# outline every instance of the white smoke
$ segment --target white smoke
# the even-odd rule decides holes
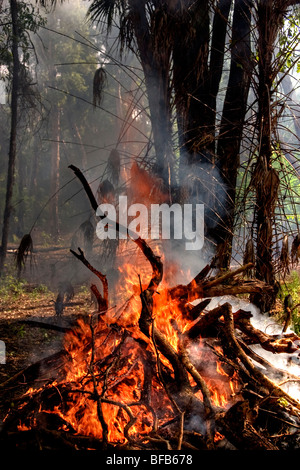
[[[252,316],[250,320],[252,326],[269,335],[278,335],[278,337],[282,337],[282,325],[277,322],[274,318],[267,314],[262,314],[259,309],[248,300],[243,300],[233,296],[214,297],[206,308],[211,310],[227,302],[231,304],[233,312],[235,312],[240,309],[251,312]],[[292,353],[273,353],[262,348],[259,344],[249,346],[250,349],[270,363],[276,368],[280,370],[283,370],[295,376],[299,376],[299,382],[295,381],[290,381],[282,385],[282,388],[294,399],[300,400],[300,356],[299,351]],[[275,374],[268,377],[278,384],[279,384],[287,379],[282,378],[278,379]],[[286,334],[293,333],[292,327],[287,329]],[[294,340],[295,346],[299,346],[299,342]],[[262,370],[262,372],[268,375],[267,371]],[[258,364],[260,368],[264,369],[262,365]]]

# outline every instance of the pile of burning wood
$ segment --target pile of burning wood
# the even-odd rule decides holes
[[[245,309],[234,310],[228,301],[209,310],[210,300],[217,296],[261,293],[267,295],[271,288],[256,279],[246,280],[242,275],[252,266],[246,265],[222,275],[211,276],[213,264],[208,265],[189,283],[170,287],[164,282],[162,261],[145,241],[139,238],[133,241],[149,263],[150,276],[146,283],[141,278],[133,280],[129,270],[127,275],[132,287],[129,293],[125,278],[119,285],[127,292],[127,301],[119,308],[109,308],[109,287],[105,276],[92,266],[81,250],[72,253],[103,283],[102,295],[94,284],[92,288],[98,303],[98,312],[81,317],[76,326],[65,333],[65,347],[63,351],[43,359],[1,385],[1,394],[9,394],[15,386],[26,391],[14,400],[14,407],[9,410],[1,431],[0,440],[8,447],[65,449],[111,449],[207,450],[220,449],[259,450],[293,449],[298,447],[298,431],[300,427],[300,402],[284,391],[283,383],[300,380],[289,372],[275,367],[251,347],[256,344],[268,352],[296,356],[300,347],[300,338],[292,332],[279,335],[268,334],[254,327],[251,322],[251,313]]]

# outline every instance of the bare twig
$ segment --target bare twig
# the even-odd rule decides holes
[[[103,285],[103,300],[104,306],[105,304],[107,309],[108,307],[108,284],[106,276],[101,273],[100,271],[93,267],[85,257],[83,251],[78,247],[79,254],[75,252],[75,251],[71,249],[70,252],[79,260],[94,274],[100,279]]]

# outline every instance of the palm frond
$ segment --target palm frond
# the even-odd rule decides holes
[[[121,49],[121,55],[125,45],[130,48],[134,40],[134,27],[133,25],[136,20],[136,13],[134,8],[128,6],[128,2],[125,0],[93,0],[88,10],[87,17],[98,26],[102,23],[108,34],[110,32],[113,25],[114,18],[117,17],[119,20],[119,37]]]
[[[290,272],[289,267],[290,263],[289,250],[288,236],[286,235],[283,240],[282,242],[282,246],[280,256],[280,268],[284,276],[285,276],[285,274]]]
[[[91,252],[93,247],[94,233],[94,227],[92,223],[88,220],[87,220],[80,225],[79,229],[82,233],[83,237],[84,248],[87,253]]]
[[[49,7],[53,9],[55,8],[57,3],[58,3],[57,0],[36,0],[36,4],[38,4],[44,8],[49,8]],[[64,0],[60,0],[60,3],[64,3]]]
[[[295,267],[299,261],[300,257],[300,234],[297,234],[293,240],[292,244],[291,253],[292,263]]]
[[[21,240],[20,244],[15,254],[15,255],[16,264],[19,274],[25,265],[26,261],[26,260],[29,254],[32,254],[33,250],[33,243],[32,238],[30,234],[25,234]]]
[[[94,0],[88,9],[88,17],[90,17],[91,21],[95,22],[99,24],[104,19],[107,24],[107,30],[109,31],[112,26],[114,15],[119,11],[120,7],[120,3],[124,3],[117,0]]]
[[[107,172],[112,183],[112,184],[117,186],[119,182],[120,170],[120,155],[117,149],[112,149],[109,156],[107,164]]]
[[[102,101],[103,89],[105,85],[106,81],[106,73],[103,67],[99,67],[96,71],[94,75],[93,84],[93,105],[96,106],[100,106]]]

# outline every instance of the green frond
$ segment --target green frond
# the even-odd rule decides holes
[[[22,239],[18,248],[15,254],[15,257],[16,265],[20,273],[25,264],[26,260],[29,254],[32,254],[33,250],[33,243],[32,238],[30,234],[25,234]]]
[[[116,13],[120,11],[120,7],[123,2],[118,0],[94,0],[90,6],[88,10],[88,15],[93,22],[99,23],[104,20],[107,24],[107,30],[109,31],[112,25],[113,19]]]
[[[95,106],[100,105],[102,101],[102,97],[103,89],[105,85],[106,81],[106,73],[103,67],[99,67],[96,71],[94,75],[93,84],[93,105]]]

